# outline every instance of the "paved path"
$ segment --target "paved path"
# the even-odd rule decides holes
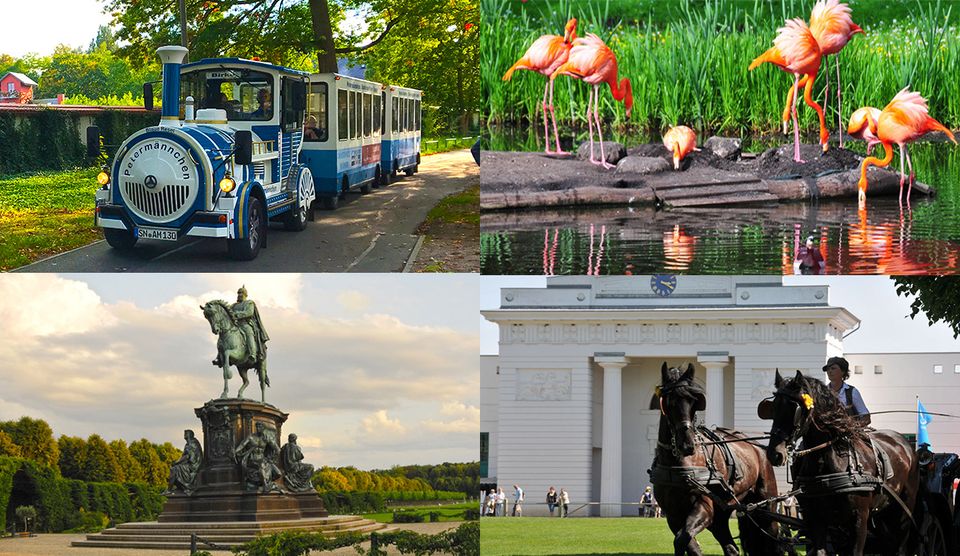
[[[31,538],[12,538],[0,539],[0,556],[167,556],[188,556],[189,550],[112,549],[71,547],[72,541],[85,539],[85,534],[42,534]],[[445,530],[458,527],[461,522],[443,522],[439,523],[405,524],[390,525],[395,528],[412,530],[424,534],[435,534]],[[330,556],[357,556],[357,551],[350,547],[322,553],[312,552],[311,554]],[[391,546],[386,552],[391,555],[401,554]],[[213,554],[230,554],[218,551]],[[369,548],[369,543],[364,543],[364,548]]]
[[[316,210],[316,219],[302,232],[287,232],[279,225],[273,225],[268,235],[268,248],[262,250],[256,260],[244,262],[228,259],[224,240],[185,238],[179,242],[141,241],[131,253],[118,252],[102,241],[21,267],[15,271],[42,272],[401,272],[417,242],[416,228],[439,200],[479,182],[479,170],[468,149],[423,157],[418,174],[410,178],[402,174],[396,182],[366,195],[348,194],[335,211]]]

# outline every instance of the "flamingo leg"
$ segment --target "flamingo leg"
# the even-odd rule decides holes
[[[905,177],[904,170],[904,145],[900,143],[899,147],[900,161],[900,177],[898,197],[898,202],[902,208],[902,190],[904,182]]]
[[[565,154],[560,145],[557,124],[555,113],[554,100],[554,82],[550,81],[549,107],[552,119],[553,127],[555,135],[556,147],[556,154]]]
[[[594,91],[590,89],[589,94],[586,117],[588,125],[590,145],[590,163],[596,163],[595,160],[593,142],[593,133],[592,110],[593,97]]]
[[[599,117],[599,85],[595,85],[596,92],[595,103],[594,116],[596,120],[601,153],[601,157],[600,164],[606,169],[612,168],[613,166],[607,163],[604,151],[601,125],[601,121]]]
[[[823,109],[826,113],[828,107],[829,97],[829,64],[825,64],[824,73],[825,84],[824,91],[824,104]]]
[[[835,56],[837,75],[837,93],[838,103],[837,107],[838,113],[838,124],[839,148],[843,148],[843,124],[842,105],[841,94],[840,77],[839,56],[839,52]]]
[[[796,106],[798,95],[794,94],[791,113],[794,128],[795,146],[795,151],[794,158],[795,162],[801,163],[805,162],[801,158],[799,144],[800,146],[798,119]],[[795,74],[794,90],[798,88],[799,79],[799,75]]]
[[[807,77],[803,76],[799,82],[795,82],[795,85],[789,89],[785,105],[782,116],[783,130],[784,136],[788,133],[787,129],[791,116],[791,106],[794,101],[796,95],[799,91],[799,89],[805,85]]]
[[[548,80],[545,86],[543,99],[542,104],[543,113],[544,117],[544,128],[545,132],[544,136],[545,144],[545,154],[551,154],[551,151],[549,147],[548,122],[548,106],[547,102],[548,96],[548,92],[550,88],[550,81]]]
[[[910,208],[910,198],[912,190],[912,184],[915,180],[915,176],[914,172],[912,168],[912,162],[907,148],[904,147],[909,172],[907,200],[908,208]]]

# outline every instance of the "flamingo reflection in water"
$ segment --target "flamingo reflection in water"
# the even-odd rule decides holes
[[[597,237],[595,224],[591,224],[589,234],[590,243],[587,264],[587,275],[599,275],[607,238],[605,225],[601,225],[599,237]],[[544,276],[554,276],[559,241],[559,229],[554,227],[551,241],[551,229],[544,229],[544,245],[542,259]],[[565,240],[566,250],[560,245],[560,251],[570,253],[570,243]]]
[[[851,226],[848,235],[848,249],[851,259],[850,267],[847,272],[851,274],[871,273],[892,275],[905,274],[929,274],[957,268],[958,256],[955,246],[951,243],[917,239],[912,239],[912,213],[900,211],[900,219],[896,222],[888,221],[876,224],[869,223],[866,209],[858,210],[859,222],[855,227]],[[931,248],[937,252],[931,253]]]
[[[665,263],[665,269],[681,271],[688,270],[695,257],[696,242],[698,238],[687,234],[681,229],[680,225],[675,225],[672,231],[663,231],[663,244]]]

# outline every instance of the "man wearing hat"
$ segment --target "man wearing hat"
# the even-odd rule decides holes
[[[841,403],[846,409],[849,415],[857,419],[862,426],[870,425],[871,418],[868,410],[859,391],[853,386],[844,381],[850,377],[849,364],[844,357],[830,357],[822,370],[827,373],[830,387]]]

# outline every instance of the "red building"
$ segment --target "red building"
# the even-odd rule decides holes
[[[10,103],[25,104],[31,102],[34,96],[34,89],[38,84],[24,74],[15,72],[7,72],[0,80],[0,103]]]

